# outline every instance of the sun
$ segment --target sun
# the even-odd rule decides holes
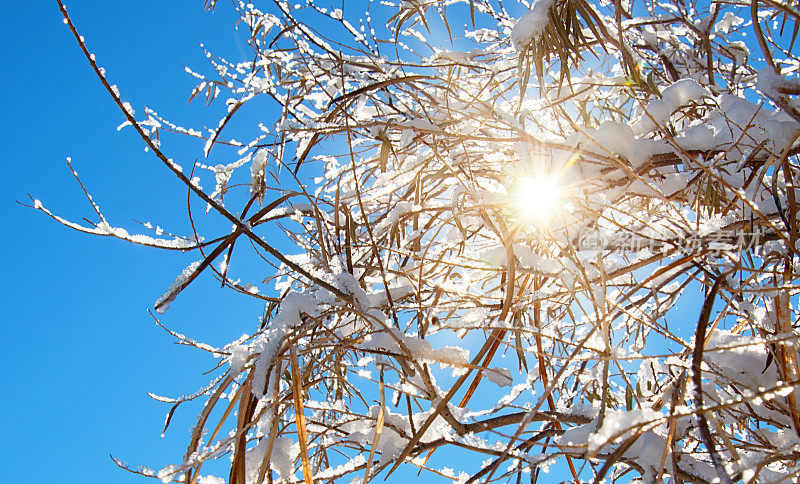
[[[557,176],[538,175],[538,176],[523,177],[519,181],[514,197],[514,204],[522,222],[532,224],[541,228],[547,227],[563,208],[563,191]]]

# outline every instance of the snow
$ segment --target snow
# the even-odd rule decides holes
[[[401,355],[408,354],[412,359],[420,361],[435,361],[445,365],[457,367],[468,364],[469,351],[459,347],[452,347],[434,348],[429,341],[411,336],[406,335],[397,328],[390,328],[384,331],[373,333],[367,337],[360,347],[364,349],[379,350],[385,350]]]
[[[710,92],[706,88],[702,86],[694,79],[687,78],[677,81],[662,91],[662,98],[651,101],[645,108],[646,113],[641,116],[632,126],[634,132],[639,135],[646,133],[654,129],[659,125],[663,126],[667,123],[671,115],[679,108],[692,102],[697,102],[706,96],[710,96]]]
[[[301,314],[306,314],[312,317],[318,315],[319,301],[315,294],[309,293],[289,292],[280,303],[276,314],[269,323],[268,329],[257,337],[251,344],[251,353],[258,354],[254,364],[254,381],[265,382],[268,370],[274,365],[287,334],[295,327],[302,323]],[[265,394],[267,388],[254,385],[252,391],[253,395],[260,398]]]
[[[675,138],[675,140],[680,146],[686,150],[701,150],[709,148],[709,141],[714,140],[715,132],[712,127],[705,124],[698,124],[687,129],[682,135]]]
[[[396,224],[401,216],[404,215],[412,210],[412,204],[407,201],[400,201],[394,206],[387,216],[388,222],[392,224]]]
[[[227,193],[227,186],[229,181],[235,170],[245,163],[246,159],[242,159],[228,164],[219,164],[214,166],[210,166],[199,164],[201,168],[208,170],[214,173],[216,186],[210,197],[214,198],[220,195],[223,196]],[[192,181],[194,185],[200,188],[199,179],[196,183],[194,179]]]
[[[317,482],[321,482],[352,472],[365,464],[366,460],[365,456],[362,454],[357,454],[354,458],[343,464],[330,468],[325,469],[315,474],[313,479]]]
[[[343,292],[352,296],[361,309],[367,310],[371,307],[370,300],[366,292],[361,286],[359,282],[353,275],[346,272],[340,272],[335,276],[334,285]]]
[[[270,456],[270,467],[277,472],[282,479],[288,481],[294,474],[294,463],[300,452],[299,444],[295,443],[291,438],[285,437],[277,437],[274,441],[271,455]],[[265,455],[268,443],[268,438],[262,438],[256,446],[245,452],[245,466],[247,482],[255,482],[258,475],[258,472]]]
[[[607,413],[599,430],[590,434],[587,439],[588,447],[589,452],[596,452],[603,446],[608,443],[620,438],[625,435],[633,429],[638,429],[640,424],[660,419],[664,416],[662,413],[647,409],[638,408],[628,411],[613,411]],[[663,451],[663,444],[660,449]],[[658,458],[662,457],[659,453]]]
[[[420,117],[412,119],[410,122],[404,123],[409,127],[421,131],[440,131],[440,128],[434,124],[427,118]]]
[[[184,269],[182,273],[176,277],[175,281],[170,286],[155,302],[154,306],[159,314],[163,314],[168,309],[170,304],[177,296],[182,289],[188,279],[199,266],[203,260],[199,260],[192,263]]]
[[[744,65],[747,61],[750,54],[750,50],[747,45],[747,44],[741,41],[736,41],[734,42],[730,42],[726,47],[725,45],[724,50],[738,65]]]
[[[511,34],[511,40],[514,47],[517,51],[522,51],[533,41],[538,37],[547,25],[549,21],[549,11],[555,0],[537,0],[532,6],[531,10],[523,15],[516,23],[512,29]]]
[[[704,354],[704,361],[720,372],[721,376],[746,388],[757,389],[761,387],[772,387],[778,384],[778,375],[775,363],[766,368],[767,354],[767,343],[762,339],[740,334],[735,334],[727,330],[717,329],[709,337]]]
[[[482,373],[490,381],[501,387],[511,386],[513,383],[513,379],[512,372],[505,368],[492,368]]]
[[[234,344],[227,349],[230,351],[229,362],[233,373],[237,373],[241,372],[247,359],[249,355],[249,349],[241,344]]]
[[[469,63],[477,56],[484,54],[485,52],[476,48],[470,52],[443,50],[437,50],[434,55],[434,58],[449,61],[456,63]]]
[[[597,430],[597,420],[571,428],[555,439],[556,444],[567,448],[586,452],[590,456],[613,451],[611,444],[619,444],[636,433],[642,431],[640,435],[630,448],[625,451],[624,456],[634,460],[648,472],[657,472],[661,471],[660,462],[666,441],[666,425],[661,421],[655,430],[648,423],[660,420],[664,417],[663,413],[648,409],[636,408],[630,411],[622,410],[608,411],[601,426]]]
[[[790,79],[777,75],[772,68],[766,67],[758,72],[757,81],[757,87],[766,95],[771,98],[775,99],[785,92],[800,92],[800,81],[797,79]]]
[[[684,150],[731,150],[731,155],[739,155],[745,158],[759,147],[781,151],[792,141],[800,125],[783,111],[773,111],[763,105],[756,105],[743,98],[726,93],[713,97],[708,90],[693,79],[681,79],[662,91],[662,98],[651,101],[644,107],[645,111],[632,125],[633,134],[640,137],[648,136],[659,126],[668,126],[673,114],[681,107],[702,101],[712,108],[702,121],[695,121],[689,125],[675,125],[681,128],[673,141]],[[585,136],[596,141],[596,145],[591,145],[593,150],[609,149],[627,157],[636,164],[656,153],[667,153],[673,149],[665,142],[632,137],[625,127],[605,123],[598,132],[588,130]],[[758,88],[768,96],[781,97],[780,89],[800,89],[800,83],[778,76],[770,69],[764,69],[759,73]],[[572,144],[583,141],[582,137],[572,137]],[[746,55],[746,51],[737,51],[731,55]]]
[[[176,473],[179,468],[177,465],[168,465],[163,468],[158,472],[157,476],[161,481],[163,483],[168,483],[173,482]]]
[[[540,255],[528,247],[521,244],[514,244],[514,253],[523,267],[547,274],[558,274],[564,269],[564,265],[557,260]]]
[[[198,484],[225,484],[225,479],[211,475],[205,476],[200,476],[197,481]]]
[[[589,150],[593,152],[607,156],[616,154],[625,157],[635,168],[648,161],[654,154],[671,151],[664,142],[638,137],[634,129],[624,123],[613,121],[605,121],[596,129],[588,129],[567,138],[567,144]],[[662,102],[658,100],[653,102]]]
[[[413,205],[407,201],[399,201],[394,206],[375,228],[374,231],[376,235],[381,235],[392,227],[396,225],[403,215],[407,214],[413,210]]]
[[[732,12],[728,11],[724,15],[722,19],[715,26],[715,31],[726,34],[730,33],[731,29],[740,25],[744,23],[744,19],[737,16]]]
[[[267,162],[269,152],[265,149],[259,149],[253,158],[250,170],[251,174],[250,183],[250,187],[251,193],[255,193],[260,189],[260,185],[264,177],[264,172]]]
[[[70,221],[55,214],[45,207],[41,201],[37,199],[34,202],[34,208],[43,212],[56,221],[65,226],[84,233],[105,236],[110,236],[136,244],[159,248],[172,249],[189,249],[195,247],[198,242],[188,238],[175,237],[171,239],[154,238],[143,234],[131,234],[126,230],[122,228],[112,226],[104,219],[93,227],[89,227],[76,223]],[[162,235],[157,230],[156,235]]]
[[[476,327],[483,327],[489,318],[490,312],[491,312],[489,308],[481,307],[465,309],[461,315],[450,318],[443,322],[444,326],[449,328],[458,329]]]
[[[787,114],[781,111],[775,112],[762,105],[756,105],[744,99],[727,94],[719,96],[718,108],[710,117],[708,124],[714,128],[716,134],[713,144],[733,143],[742,136],[742,128],[748,127],[738,150],[742,150],[743,147],[752,147],[766,141],[768,147],[782,150],[790,140],[800,125]]]
[[[399,300],[415,292],[414,287],[411,283],[408,282],[390,283],[389,292],[392,298],[395,303]],[[381,283],[377,289],[377,290],[368,294],[369,304],[370,307],[380,309],[388,306],[388,299],[386,293],[385,286]]]

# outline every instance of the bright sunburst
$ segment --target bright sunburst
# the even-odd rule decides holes
[[[525,177],[520,180],[515,195],[515,207],[523,222],[530,223],[540,227],[545,227],[551,223],[563,206],[562,191],[558,178],[554,175],[548,176],[539,175],[534,177]]]

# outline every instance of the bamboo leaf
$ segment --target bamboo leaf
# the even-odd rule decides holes
[[[387,165],[388,160],[391,149],[391,143],[388,137],[384,135],[381,138],[382,141],[380,150],[379,159],[379,166],[382,173],[386,171]]]
[[[475,27],[475,7],[474,0],[470,0],[469,2],[470,10],[470,15],[472,26]]]
[[[365,474],[362,482],[365,484],[370,480],[370,473],[373,460],[380,438],[384,424],[385,414],[385,388],[383,374],[383,368],[381,371],[379,384],[380,404],[380,408],[375,427],[375,432],[366,465]]]
[[[626,408],[629,411],[633,410],[633,390],[629,382],[626,386],[625,396]]]
[[[296,351],[294,345],[289,345],[291,366],[291,375],[295,416],[295,421],[298,434],[298,443],[300,447],[300,451],[302,466],[304,480],[306,484],[313,484],[311,469],[308,451],[308,442],[305,421],[303,398],[303,389]]]

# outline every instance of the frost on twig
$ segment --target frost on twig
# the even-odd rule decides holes
[[[37,199],[32,199],[32,207],[41,211],[54,220],[69,228],[89,234],[114,237],[135,244],[164,249],[179,250],[187,250],[197,248],[202,243],[202,239],[196,241],[189,238],[179,237],[175,237],[169,239],[154,237],[142,234],[130,234],[126,229],[109,225],[107,221],[103,218],[97,225],[91,226],[86,226],[70,221],[55,214],[45,207],[41,201]]]

